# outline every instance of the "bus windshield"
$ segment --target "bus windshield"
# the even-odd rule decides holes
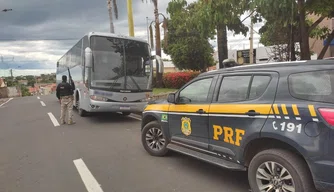
[[[150,58],[149,48],[148,44],[143,42],[125,39],[109,37],[92,36],[90,42],[91,50],[92,48],[94,65],[93,63],[92,82],[92,87],[101,88],[111,90],[123,90],[144,91],[151,90],[152,73],[151,70],[152,65]]]

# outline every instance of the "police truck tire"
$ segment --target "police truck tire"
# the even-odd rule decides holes
[[[164,134],[160,124],[156,121],[149,122],[151,123],[146,124],[142,130],[141,135],[142,144],[145,149],[150,155],[155,156],[161,157],[166,155],[168,153],[167,144],[167,140]],[[153,145],[151,144],[154,143]]]
[[[278,149],[268,149],[270,150],[265,150],[257,154],[251,161],[248,170],[248,178],[251,189],[254,192],[261,192],[267,190],[260,190],[258,185],[274,184],[278,185],[283,184],[288,184],[284,186],[292,187],[291,183],[293,183],[296,192],[316,192],[312,177],[308,167],[304,160],[295,154],[286,150]],[[286,180],[282,180],[278,177],[270,181],[273,183],[266,183],[266,181],[260,173],[261,172],[265,171],[268,176],[269,170],[266,166],[265,162],[274,162],[279,169],[274,169],[278,171],[278,174],[273,174],[279,176],[280,173],[284,173],[281,178],[285,178],[288,174],[292,177],[292,181]],[[257,178],[261,178],[264,183],[258,180]],[[261,177],[257,177],[257,175],[261,175]],[[273,164],[266,164],[270,166]],[[285,169],[287,171],[282,171]],[[257,171],[260,170],[260,172]]]

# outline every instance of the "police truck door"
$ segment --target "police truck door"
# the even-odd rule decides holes
[[[246,73],[239,73],[224,75],[221,76],[215,90],[216,96],[213,100],[209,111],[210,115],[209,120],[209,149],[215,152],[220,156],[225,157],[230,160],[237,162],[243,154],[237,154],[242,152],[239,147],[244,147],[243,144],[250,140],[260,136],[260,132],[269,115],[272,115],[272,107],[275,97],[278,80],[278,74],[274,72],[250,72]]]
[[[209,133],[208,130],[209,120],[208,122],[209,115],[208,117],[209,106],[211,102],[215,84],[218,77],[210,76],[206,76],[195,81],[191,82],[179,91],[176,95],[176,104],[171,104],[169,108],[169,126],[170,134],[172,137],[172,141],[198,147],[204,149],[208,150],[208,137]]]

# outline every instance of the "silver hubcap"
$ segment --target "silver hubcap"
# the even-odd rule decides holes
[[[161,130],[157,128],[150,128],[146,134],[146,142],[149,148],[153,150],[158,151],[164,147],[166,142],[165,137],[164,139],[163,134]]]
[[[295,187],[293,179],[291,175],[286,168],[281,165],[278,163],[270,161],[269,161],[260,165],[258,169],[257,168],[256,179],[258,187],[261,192],[295,192]]]

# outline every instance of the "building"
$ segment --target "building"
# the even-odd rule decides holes
[[[0,78],[0,89],[2,87],[6,87],[6,85],[4,81],[4,79]]]
[[[39,88],[37,87],[28,87],[29,89],[29,93],[31,93],[33,95],[38,95],[39,91]]]
[[[322,50],[325,44],[325,40],[323,39],[318,39],[310,38],[309,40],[310,50],[316,54],[318,56]],[[326,18],[328,19],[324,19],[319,25],[319,27],[326,27],[330,29],[330,30],[334,30],[334,18],[330,19]],[[330,57],[334,57],[334,40],[333,40],[325,55],[324,58]],[[316,15],[312,15],[308,17],[314,22],[320,17]]]
[[[28,84],[28,80],[19,80],[19,82],[18,80],[19,84],[26,85]]]

